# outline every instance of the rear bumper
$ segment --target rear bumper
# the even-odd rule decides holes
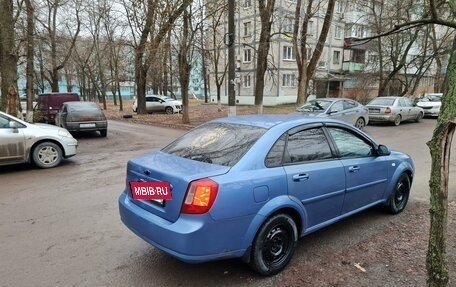
[[[242,227],[246,222],[231,221],[223,222],[217,222],[212,219],[209,214],[199,215],[189,215],[181,214],[177,221],[173,222],[168,221],[145,210],[133,203],[131,198],[124,191],[119,198],[119,211],[122,222],[132,231],[137,235],[150,244],[163,251],[187,263],[199,263],[214,260],[229,258],[242,257],[247,248],[238,248],[245,232]],[[239,232],[233,232],[234,229]]]
[[[69,131],[79,132],[80,131],[93,131],[106,130],[108,125],[106,121],[97,121],[95,122],[67,122],[66,125],[66,129]],[[91,127],[85,126],[84,128],[84,124],[93,124],[95,125]]]
[[[394,122],[396,115],[386,114],[388,115],[382,114],[369,114],[369,122]]]

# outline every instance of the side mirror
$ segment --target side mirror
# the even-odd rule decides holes
[[[390,149],[386,146],[381,144],[381,145],[378,146],[377,151],[378,155],[381,156],[386,156],[391,154],[391,153]]]
[[[15,121],[11,121],[9,122],[9,126],[12,130],[13,128],[13,133],[18,133],[18,126],[16,122]]]

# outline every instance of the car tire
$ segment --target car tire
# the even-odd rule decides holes
[[[361,130],[365,127],[365,120],[361,117],[357,119],[355,124],[355,128],[356,127]]]
[[[402,120],[402,119],[401,115],[397,115],[394,120],[393,124],[396,126],[399,126]]]
[[[98,131],[100,132],[101,137],[106,137],[107,135],[107,130],[105,129],[103,130]]]
[[[174,109],[171,107],[166,107],[165,110],[166,114],[173,114],[174,113]]]
[[[414,120],[417,122],[420,122],[423,118],[424,117],[424,113],[420,112],[417,116],[418,117]]]
[[[411,185],[409,176],[403,172],[399,178],[395,185],[387,202],[387,207],[388,211],[392,214],[397,214],[403,211],[407,204],[409,198]]]
[[[290,261],[296,248],[298,238],[298,234],[296,224],[290,216],[286,214],[276,214],[266,220],[257,233],[253,242],[250,264],[251,268],[260,274],[266,276],[270,276],[278,273],[283,270]]]
[[[51,168],[56,166],[61,163],[62,157],[62,151],[60,147],[56,144],[51,142],[42,142],[35,147],[32,151],[32,156],[34,164],[40,168]]]

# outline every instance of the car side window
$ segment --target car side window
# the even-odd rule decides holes
[[[360,137],[346,130],[338,128],[328,128],[331,135],[339,152],[341,158],[345,158],[362,157],[371,156],[374,154],[372,145]]]
[[[312,161],[329,159],[332,158],[332,153],[329,144],[325,135],[321,128],[313,128],[301,131],[289,135],[286,146],[285,151],[284,163],[292,163]]]
[[[405,107],[406,106],[408,107],[413,106],[413,104],[411,100],[407,98],[402,99],[404,100]]]
[[[351,109],[356,107],[356,103],[354,102],[345,100],[344,102],[343,100],[343,107],[346,111],[346,109]]]
[[[339,112],[343,110],[344,108],[343,103],[342,101],[338,101],[334,103],[331,107],[330,113],[331,112]]]
[[[1,116],[0,117],[0,128],[9,128],[9,121],[8,119]]]
[[[146,97],[146,102],[153,102],[154,100],[154,98],[148,97]]]
[[[282,163],[284,151],[286,140],[286,134],[280,137],[273,146],[266,157],[265,161],[265,165],[268,167],[276,167],[282,165]]]
[[[407,107],[408,106],[406,100],[404,98],[400,98],[399,101],[399,106],[403,107]]]

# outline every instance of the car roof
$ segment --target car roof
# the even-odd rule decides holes
[[[338,123],[342,123],[339,121],[327,118],[312,117],[308,117],[304,116],[300,113],[294,113],[292,114],[280,114],[244,115],[229,117],[227,117],[216,119],[209,122],[214,123],[224,123],[246,125],[255,126],[268,129],[274,126],[287,122],[287,123],[296,122],[296,125],[301,124],[307,124],[327,122]]]

